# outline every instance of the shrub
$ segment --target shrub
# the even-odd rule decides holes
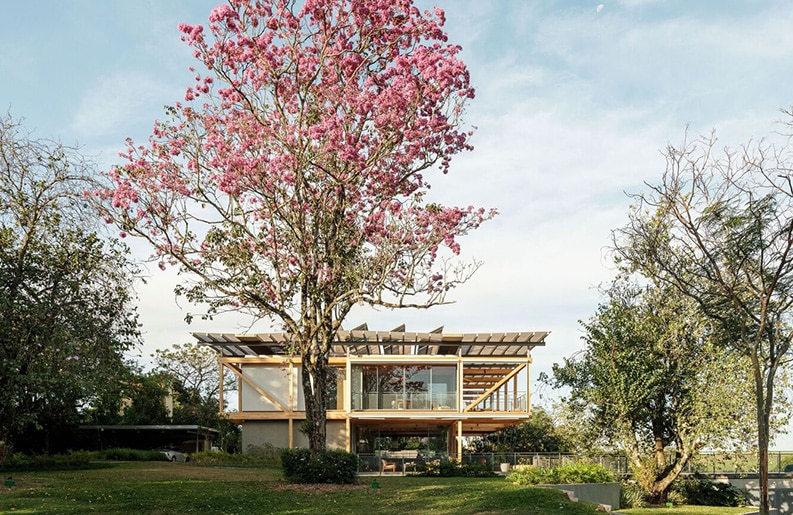
[[[168,461],[167,455],[155,450],[146,450],[123,448],[114,448],[112,449],[108,449],[99,453],[99,458],[111,461]]]
[[[615,482],[614,475],[602,465],[581,463],[563,465],[558,467],[544,468],[537,467],[514,471],[507,476],[507,480],[519,485],[553,484],[598,483]]]
[[[352,484],[357,482],[358,456],[354,454],[339,450],[327,450],[312,458],[308,449],[284,449],[281,455],[282,470],[286,480],[295,483],[321,483]]]
[[[0,465],[0,470],[7,471],[27,471],[50,470],[72,470],[94,468],[102,466],[92,462],[97,459],[97,453],[81,451],[60,455],[27,455],[20,453],[15,453],[8,456]]]
[[[747,505],[747,495],[745,491],[740,490],[729,483],[714,482],[703,476],[696,474],[692,477],[679,478],[673,483],[670,494],[680,499],[687,504],[713,506],[738,507]]]
[[[245,454],[233,453],[229,453],[222,451],[204,451],[190,454],[190,460],[193,464],[205,466],[221,465],[230,466],[281,468],[281,454],[282,450],[269,443],[260,446],[254,445],[249,445]]]
[[[428,477],[487,477],[496,476],[487,463],[470,462],[460,463],[454,460],[442,459],[443,460],[421,461],[417,461],[415,465],[416,475]]]
[[[625,508],[642,508],[647,506],[647,493],[639,484],[634,481],[623,481],[620,485],[620,507]]]
[[[255,445],[249,444],[247,448],[247,454],[257,462],[270,465],[280,465],[280,457],[283,450],[267,442],[261,445]]]

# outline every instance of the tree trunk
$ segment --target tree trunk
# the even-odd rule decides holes
[[[326,449],[326,414],[325,403],[328,369],[327,353],[321,351],[316,343],[312,343],[309,351],[302,357],[302,381],[305,403],[306,420],[301,429],[307,436],[311,455],[315,456]]]
[[[757,420],[758,442],[758,463],[760,487],[760,499],[759,514],[764,515],[769,514],[768,467],[769,425],[769,411],[772,391],[767,390],[763,380],[763,371],[758,359],[756,347],[751,357],[753,362],[756,393]]]

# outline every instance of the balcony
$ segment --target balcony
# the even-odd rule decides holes
[[[456,392],[439,393],[417,392],[407,392],[401,393],[383,392],[381,393],[354,393],[352,397],[352,407],[353,411],[364,410],[412,410],[416,411],[437,410],[457,410]]]

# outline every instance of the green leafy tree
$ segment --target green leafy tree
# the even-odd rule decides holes
[[[564,431],[558,427],[551,415],[541,407],[532,409],[532,416],[530,420],[503,429],[474,441],[473,446],[477,452],[530,452],[545,453],[549,452],[562,453],[572,452],[573,448],[570,442],[568,442]]]
[[[137,272],[126,260],[126,248],[112,241],[103,241],[86,223],[82,192],[91,185],[92,167],[73,149],[53,141],[32,139],[10,115],[0,117],[0,284],[0,439],[21,449],[49,450],[52,436],[78,422],[81,409],[100,396],[106,385],[114,383],[124,368],[122,354],[139,340],[131,278]]]
[[[161,374],[153,373],[136,375],[131,378],[130,382],[124,385],[122,402],[118,423],[125,425],[147,425],[168,424],[172,422],[170,414],[165,400],[172,394],[170,386],[170,378]]]
[[[223,415],[219,400],[221,384],[217,354],[210,348],[201,344],[175,344],[171,349],[158,349],[153,356],[155,371],[170,379],[174,402],[173,422],[177,424],[197,424],[218,429],[220,433],[220,444],[223,449],[229,451],[237,450],[240,443],[240,428]],[[228,394],[236,390],[236,380],[227,376],[223,385],[224,393]]]
[[[586,346],[579,354],[554,367],[554,385],[570,388],[570,402],[578,409],[589,414],[591,425],[627,454],[636,479],[656,502],[663,502],[672,483],[696,453],[706,445],[711,447],[730,446],[744,433],[740,429],[752,425],[751,410],[746,409],[751,400],[747,358],[726,351],[713,341],[707,320],[690,300],[669,288],[643,287],[618,279],[607,292],[607,300],[584,326]]]
[[[627,225],[614,233],[615,251],[624,263],[646,276],[669,285],[690,298],[712,320],[722,342],[745,356],[750,361],[746,368],[752,373],[761,490],[760,512],[768,513],[768,453],[778,372],[789,359],[793,334],[793,175],[793,158],[790,144],[774,145],[762,141],[719,152],[715,149],[715,136],[682,142],[678,148],[671,146],[666,150],[667,166],[659,184],[650,186],[647,194],[638,195]]]

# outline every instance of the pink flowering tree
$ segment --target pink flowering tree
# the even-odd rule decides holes
[[[305,0],[299,10],[291,0],[233,0],[212,10],[208,27],[183,25],[179,27],[201,65],[182,102],[168,108],[168,120],[156,122],[147,146],[128,141],[124,164],[108,172],[114,187],[99,192],[105,217],[125,233],[149,240],[162,267],[177,265],[194,280],[176,289],[191,301],[210,305],[210,314],[232,309],[278,320],[291,337],[287,351],[301,357],[307,421],[304,426],[313,453],[325,448],[325,388],[331,343],[350,309],[357,304],[424,308],[447,302],[447,291],[469,278],[479,264],[458,260],[458,238],[496,214],[477,207],[447,207],[429,201],[426,173],[448,171],[452,155],[470,148],[470,132],[460,122],[465,103],[474,96],[465,64],[457,57],[461,47],[447,43],[442,10],[420,12],[409,0]]]

